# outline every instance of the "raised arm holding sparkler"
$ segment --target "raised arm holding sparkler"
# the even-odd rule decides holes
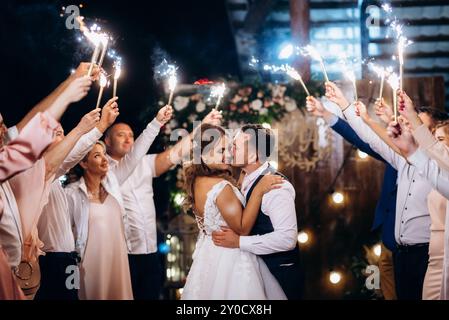
[[[82,93],[86,95],[89,90],[93,79],[98,78],[99,70],[96,66],[93,70],[92,77],[91,79],[87,78],[83,80],[77,80],[84,77],[89,67],[90,63],[81,63],[74,73],[72,74],[64,81],[52,92],[35,106],[32,109],[16,126],[19,131],[20,132],[25,125],[38,113],[48,111],[51,106],[55,111],[55,117],[58,121],[65,110],[64,108],[56,108],[59,104],[54,105],[55,101],[63,94],[74,81],[77,81],[82,89]]]
[[[392,148],[395,152],[400,153],[398,148],[394,145],[388,136],[385,128],[372,118],[370,116],[367,111],[366,106],[360,101],[356,101],[350,104],[341,90],[336,84],[332,82],[328,82],[326,85],[326,97],[332,102],[338,105],[343,112],[353,104],[354,104],[356,114],[361,117],[366,124],[386,143]]]

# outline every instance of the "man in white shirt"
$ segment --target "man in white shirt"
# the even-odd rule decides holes
[[[300,267],[299,254],[299,249],[297,245],[297,219],[295,205],[295,190],[291,183],[286,181],[280,189],[273,190],[263,196],[260,212],[249,236],[239,236],[230,229],[224,227],[222,231],[213,232],[213,240],[216,245],[229,248],[238,248],[261,256],[267,265],[270,271],[278,281],[288,298],[293,300],[301,299],[303,288],[303,273]],[[248,201],[254,188],[265,174],[279,174],[269,165],[268,161],[274,147],[274,134],[260,125],[247,125],[241,128],[234,141],[233,160],[233,166],[241,168],[246,175],[243,180],[241,191]]]
[[[158,154],[151,154],[144,157],[142,161],[123,185],[121,189],[128,220],[128,227],[125,231],[127,239],[131,247],[129,251],[129,260],[134,300],[158,300],[162,283],[162,273],[159,258],[157,254],[157,234],[156,213],[153,195],[153,178],[162,175],[176,165],[180,163],[182,158],[190,151],[191,137],[187,136],[172,148]],[[134,144],[134,133],[130,126],[124,123],[117,123],[106,132],[105,139],[108,154],[112,163],[116,163],[126,155]],[[222,116],[218,111],[213,110],[203,121],[216,124],[220,123]]]

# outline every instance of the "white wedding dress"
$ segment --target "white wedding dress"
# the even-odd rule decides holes
[[[236,249],[232,249],[215,246],[212,240],[212,232],[218,230],[223,226],[227,226],[216,204],[216,199],[226,185],[230,185],[241,202],[245,206],[245,200],[239,190],[226,180],[218,183],[208,192],[204,212],[204,217],[196,217],[200,232],[193,258],[193,263],[187,278],[181,300],[282,300],[287,299],[282,289],[261,258],[251,253]]]

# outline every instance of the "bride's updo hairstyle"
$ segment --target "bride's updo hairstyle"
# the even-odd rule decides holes
[[[211,150],[219,141],[226,136],[225,130],[222,127],[210,124],[202,124],[196,131],[193,138],[191,155],[190,156],[190,161],[184,163],[184,181],[183,188],[186,194],[186,198],[183,205],[184,209],[186,212],[192,209],[194,205],[194,185],[197,177],[217,177],[225,179],[234,184],[236,183],[232,177],[232,173],[230,169],[223,170],[223,169],[212,168],[205,163],[202,156]]]

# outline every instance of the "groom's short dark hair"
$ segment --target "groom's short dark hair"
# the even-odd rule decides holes
[[[241,129],[242,132],[250,135],[249,141],[249,145],[256,149],[258,161],[263,162],[267,161],[270,157],[274,149],[275,143],[275,138],[274,134],[271,129],[266,128],[259,124],[246,124]]]

